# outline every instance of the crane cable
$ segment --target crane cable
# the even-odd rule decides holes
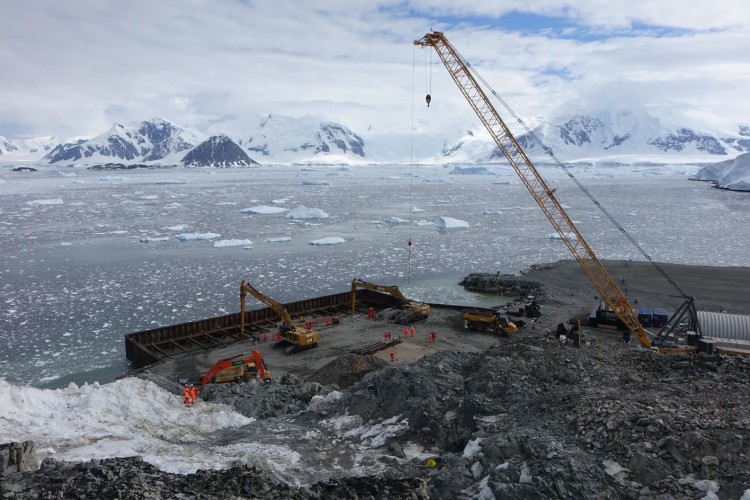
[[[414,111],[415,107],[414,103],[415,87],[416,45],[413,48],[412,75],[411,109],[410,140],[410,153],[409,188],[409,237],[407,245],[407,259],[406,282],[410,281],[412,272],[411,263],[412,237],[412,207],[413,171],[413,165],[414,123]]]
[[[480,80],[491,93],[516,120],[533,140],[540,145],[547,155],[553,160],[556,165],[562,169],[585,194],[599,209],[620,231],[673,287],[680,293],[682,297],[687,299],[689,297],[666,272],[658,263],[654,261],[651,257],[613,216],[594,196],[570,171],[554,154],[551,148],[545,145],[542,141],[510,107],[497,93],[490,85],[456,49],[457,55],[479,81]]]

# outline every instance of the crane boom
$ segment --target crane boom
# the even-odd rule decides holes
[[[615,314],[638,339],[646,350],[652,346],[649,334],[640,323],[635,312],[630,306],[627,299],[614,280],[600,262],[580,231],[566,212],[554,194],[555,190],[550,188],[511,132],[471,73],[467,64],[441,32],[429,32],[422,39],[413,41],[415,45],[434,48],[449,73],[512,167],[596,288]]]

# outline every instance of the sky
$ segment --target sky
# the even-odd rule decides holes
[[[746,99],[750,72],[750,4],[744,0],[650,0],[506,0],[502,2],[478,2],[474,0],[273,1],[249,0],[74,0],[2,0],[0,8],[0,135],[10,139],[51,135],[63,138],[98,135],[113,125],[159,117],[202,131],[255,125],[264,115],[278,114],[296,117],[311,115],[343,123],[359,133],[439,129],[449,124],[437,123],[424,104],[424,94],[431,93],[433,106],[452,113],[457,123],[474,117],[432,50],[415,47],[413,41],[432,29],[441,31],[518,115],[529,121],[617,108],[635,109],[708,131],[737,132],[737,125],[750,123],[750,100]]]

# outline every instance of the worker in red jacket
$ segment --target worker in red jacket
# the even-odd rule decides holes
[[[195,405],[198,391],[198,389],[195,385],[191,385],[189,389],[191,404],[191,405]]]
[[[190,389],[187,385],[183,387],[183,392],[184,404],[186,407],[190,407],[190,400],[191,402],[190,393]]]

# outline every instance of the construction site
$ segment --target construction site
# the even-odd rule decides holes
[[[112,459],[79,464],[46,463],[46,470],[14,479],[16,498],[35,498],[85,476],[80,492],[114,498],[602,498],[750,498],[750,392],[746,391],[750,368],[750,268],[714,268],[659,264],[645,254],[644,262],[601,262],[476,82],[468,66],[440,32],[431,32],[414,44],[436,51],[454,80],[572,254],[573,260],[535,266],[518,276],[480,275],[487,291],[509,288],[526,291],[492,308],[419,302],[404,296],[396,286],[353,279],[349,291],[282,304],[237,276],[238,313],[125,335],[125,352],[134,369],[127,375],[145,378],[178,395],[187,384],[200,387],[199,400],[223,404],[256,421],[244,428],[215,438],[228,444],[244,439],[283,445],[300,453],[299,461],[287,470],[266,470],[260,462],[219,471],[200,470],[186,482],[136,459]]]

